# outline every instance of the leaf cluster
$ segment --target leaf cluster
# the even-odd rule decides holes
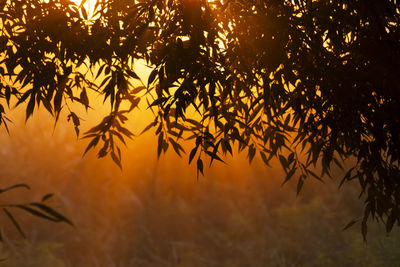
[[[285,181],[297,176],[299,192],[308,176],[318,179],[330,174],[332,165],[342,166],[344,159],[355,159],[355,163],[342,179],[342,183],[355,179],[359,181],[365,202],[365,213],[361,223],[365,237],[368,218],[384,221],[389,233],[395,223],[400,223],[400,189],[399,176],[400,118],[400,83],[400,16],[398,2],[394,0],[374,1],[311,1],[305,0],[285,1],[155,0],[132,1],[122,0],[96,1],[93,14],[89,15],[84,5],[78,6],[67,0],[46,1],[36,0],[7,0],[0,3],[0,56],[1,96],[9,104],[12,97],[18,105],[25,103],[27,119],[41,103],[57,120],[61,110],[72,102],[81,104],[86,108],[90,107],[88,90],[104,96],[104,101],[110,105],[110,114],[99,124],[86,133],[84,137],[91,138],[87,151],[102,141],[99,158],[109,154],[116,163],[121,166],[121,152],[115,141],[125,142],[124,138],[134,136],[123,124],[131,112],[138,109],[139,101],[145,100],[154,115],[154,120],[144,131],[155,128],[158,139],[158,155],[166,151],[170,144],[178,155],[184,152],[180,140],[193,140],[194,146],[189,155],[189,164],[196,157],[198,174],[204,172],[204,159],[222,161],[222,154],[233,153],[233,148],[238,147],[240,151],[247,151],[250,163],[258,152],[267,165],[272,158],[278,158],[287,175]],[[134,69],[134,63],[140,60],[145,61],[152,69],[145,85]],[[72,110],[69,114],[79,135],[79,118]],[[131,104],[129,110],[120,110],[124,101]],[[314,166],[321,166],[321,174],[314,173]],[[5,125],[4,112],[0,108],[1,122]]]
[[[13,225],[17,230],[22,237],[27,238],[23,230],[18,221],[14,216],[11,210],[22,210],[27,213],[46,220],[54,222],[64,222],[72,225],[72,222],[63,215],[58,212],[45,203],[50,198],[54,195],[52,194],[47,194],[42,197],[41,202],[32,202],[28,204],[0,204],[0,207],[6,216]],[[23,184],[16,184],[6,188],[0,189],[0,195],[8,191],[20,188],[30,189],[29,185]],[[0,231],[0,243],[4,240],[1,232]]]

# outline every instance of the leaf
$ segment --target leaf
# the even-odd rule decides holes
[[[17,188],[25,188],[29,190],[31,188],[28,185],[24,184],[15,184],[17,185],[13,185],[9,187],[2,189],[0,189],[0,194],[7,191]]]
[[[357,220],[353,220],[348,223],[342,230],[344,231],[348,229],[353,226],[353,225],[359,221],[359,219],[355,219]]]
[[[124,127],[120,127],[119,129],[118,127],[118,131],[119,131],[126,136],[131,139],[132,139],[132,138],[134,135],[131,131]]]
[[[33,202],[34,203],[30,203],[30,205],[38,208],[49,215],[51,215],[54,219],[55,220],[59,222],[65,222],[71,225],[73,225],[71,221],[53,209],[41,203],[37,203]]]
[[[279,155],[279,159],[281,164],[285,171],[288,169],[288,165],[285,157],[281,155]]]
[[[60,221],[59,220],[52,217],[42,212],[35,209],[29,207],[25,205],[14,205],[14,207],[16,207],[25,211],[37,217],[38,217],[51,221],[56,222]]]
[[[79,6],[79,8],[83,7],[84,5],[88,0],[82,0]]]
[[[159,71],[155,68],[150,74],[148,80],[148,88],[150,88],[150,86],[153,82],[157,76],[158,72]]]
[[[343,166],[340,162],[336,157],[334,157],[332,158],[336,165],[342,170],[344,170]]]
[[[49,199],[53,197],[55,195],[52,193],[48,193],[50,194],[45,194],[47,195],[43,196],[41,201],[44,202]]]
[[[26,120],[30,119],[29,118],[33,113],[35,105],[35,95],[33,94],[32,93],[26,109]]]
[[[397,215],[395,211],[396,211],[394,208],[388,217],[386,223],[386,231],[387,233],[391,232],[392,229],[395,223],[398,216]]]
[[[248,158],[250,163],[251,163],[256,153],[256,150],[254,146],[252,145],[251,145],[248,150]]]
[[[62,88],[58,88],[58,89],[54,98],[54,109],[56,113],[59,113],[61,109],[62,99],[64,91],[64,89]]]
[[[287,126],[289,125],[291,117],[290,112],[286,117],[285,122],[284,120],[284,125]]]
[[[135,79],[140,80],[140,77],[133,71],[129,69],[126,69],[126,71],[129,75],[130,76]]]
[[[172,138],[168,138],[173,147],[173,148],[178,155],[181,156],[181,152],[180,154],[181,151],[184,152],[184,150],[180,144],[179,144],[174,140]]]
[[[363,222],[362,220],[361,230],[364,241],[365,243],[367,240],[367,234],[368,230],[367,221],[367,217],[364,217]]]
[[[3,210],[8,217],[11,221],[15,227],[24,239],[25,237],[26,239],[26,236],[22,229],[11,213],[5,208],[3,208]]]
[[[186,121],[190,123],[199,129],[202,129],[204,127],[203,124],[202,124],[199,122],[195,120],[193,120],[189,118],[187,118]]]
[[[99,69],[98,68],[97,75],[95,77],[96,80],[101,74],[106,66],[104,63]]]
[[[231,145],[229,142],[230,141],[225,141],[224,139],[223,143],[225,147],[228,151],[230,154],[231,155],[233,155],[233,153]]]
[[[80,120],[78,116],[73,112],[70,113],[70,114],[72,118],[73,124],[76,126],[80,126]]]
[[[166,97],[162,97],[157,99],[149,106],[150,109],[150,107],[162,104],[167,100],[170,99]]]
[[[80,94],[80,98],[81,104],[82,102],[85,106],[86,112],[88,109],[89,105],[89,101],[86,90],[87,89],[83,88]]]
[[[74,128],[77,138],[79,138],[79,135],[80,131],[78,127],[76,125]]]
[[[88,15],[86,9],[83,5],[81,5],[80,9],[82,13],[82,17],[86,20],[88,20]]]
[[[210,157],[211,155],[212,160],[214,159],[219,161],[224,162],[216,153],[216,151],[213,152],[207,151],[204,152],[209,155]],[[210,164],[211,166],[211,163]]]
[[[53,108],[50,102],[51,101],[45,98],[43,98],[41,99],[43,104],[48,112],[52,115],[53,115],[53,110],[52,110]]]
[[[112,160],[118,165],[121,170],[122,170],[122,167],[120,157],[119,159],[113,150],[111,153]]]
[[[85,151],[83,155],[85,155],[91,148],[96,146],[100,139],[100,136],[99,135],[94,138],[93,139],[89,144],[85,150]]]
[[[284,184],[285,183],[291,179],[291,178],[295,173],[297,169],[296,167],[293,167],[287,174],[285,178]]]
[[[24,102],[25,102],[25,101],[29,96],[30,95],[33,93],[33,89],[29,89],[31,90],[26,91],[21,97],[18,101],[16,105],[17,106],[18,106]]]
[[[198,158],[197,163],[197,171],[200,171],[201,174],[204,175],[203,170],[203,162],[201,158]]]
[[[189,165],[191,163],[197,151],[198,147],[197,145],[196,147],[191,150],[189,158]]]
[[[264,163],[268,166],[270,166],[269,163],[269,161],[264,152],[261,151],[259,152]]]
[[[303,179],[303,175],[301,175],[298,181],[296,194],[299,195],[300,192],[302,188],[304,183]]]
[[[341,180],[340,184],[339,185],[339,189],[341,188],[344,183],[350,179],[351,174],[354,169],[354,167],[350,169],[349,169]]]
[[[137,94],[141,92],[142,91],[148,89],[144,86],[138,86],[134,88],[131,92],[131,94]]]
[[[150,129],[156,125],[157,125],[157,121],[154,121],[152,122],[144,128],[144,129],[140,134],[140,135],[146,132]]]
[[[5,93],[6,101],[9,108],[10,104],[11,90],[9,86],[6,86],[5,89]]]
[[[157,154],[158,158],[160,157],[162,150],[164,140],[163,139],[164,134],[162,131],[159,135],[158,139]]]
[[[308,174],[310,174],[316,179],[323,183],[324,183],[324,182],[321,177],[316,174],[312,171],[310,170],[306,170]]]
[[[102,158],[106,156],[108,153],[108,146],[109,142],[105,142],[104,146],[102,147],[98,153],[98,158]]]

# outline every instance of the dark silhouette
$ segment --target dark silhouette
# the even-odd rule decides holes
[[[165,152],[170,145],[179,155],[183,150],[179,140],[194,139],[194,146],[189,155],[189,162],[196,159],[198,172],[203,172],[203,157],[222,161],[221,154],[232,153],[235,144],[242,150],[247,150],[250,163],[258,151],[266,164],[274,157],[278,158],[287,174],[286,181],[297,175],[299,192],[306,177],[312,176],[318,179],[329,173],[332,164],[340,166],[343,160],[354,159],[352,168],[348,170],[341,183],[358,178],[361,188],[361,195],[365,197],[365,213],[362,222],[362,233],[366,235],[368,217],[383,220],[389,233],[395,223],[400,223],[400,172],[399,168],[400,146],[400,81],[400,13],[398,0],[368,1],[281,1],[271,0],[257,1],[183,0],[134,2],[121,0],[97,1],[93,14],[69,1],[10,0],[0,2],[1,99],[3,105],[26,103],[26,119],[32,115],[36,107],[43,105],[58,121],[61,110],[72,103],[79,103],[89,109],[91,101],[89,91],[104,95],[104,102],[111,106],[111,112],[102,122],[85,133],[84,137],[91,140],[86,151],[100,144],[99,158],[108,155],[121,167],[121,155],[119,145],[134,134],[123,126],[130,113],[138,109],[140,102],[146,102],[154,112],[154,121],[145,130],[155,127],[158,138],[158,154]],[[153,69],[146,84],[142,83],[133,66],[136,60],[145,60]],[[80,118],[70,109],[69,115],[79,136]],[[4,108],[0,105],[1,123],[6,127]],[[322,174],[314,174],[312,165],[322,167]],[[131,103],[129,109],[121,109],[123,102]]]

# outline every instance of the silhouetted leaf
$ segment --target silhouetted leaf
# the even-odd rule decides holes
[[[31,208],[25,205],[14,205],[14,207],[16,207],[25,211],[37,217],[39,217],[50,221],[57,222],[60,220],[56,218],[55,218],[50,215],[50,216],[46,214],[41,211]]]
[[[256,153],[256,150],[254,146],[252,146],[254,145],[250,146],[248,150],[248,154],[249,162],[251,163]]]
[[[92,140],[89,144],[85,150],[84,155],[88,152],[91,148],[96,146],[100,139],[100,136],[96,136],[96,137],[92,139]]]
[[[191,150],[189,158],[189,165],[191,163],[197,151],[198,147],[197,145],[196,147]]]
[[[3,210],[7,216],[10,220],[21,235],[22,236],[25,238],[26,238],[26,235],[25,234],[16,220],[10,212],[5,208],[3,208]]]
[[[31,188],[28,185],[24,184],[18,184],[14,185],[7,187],[3,189],[0,189],[0,194],[5,192],[11,190],[18,188],[25,188],[29,190]]]
[[[57,212],[53,209],[41,203],[30,203],[30,205],[38,208],[47,214],[50,215],[55,219],[53,220],[61,221],[65,222],[71,225],[73,225],[72,222],[65,217],[59,213]]]
[[[156,123],[158,122],[154,121],[152,122],[144,128],[144,130],[140,133],[142,134],[146,132],[158,124]]]
[[[269,161],[264,152],[261,151],[259,152],[264,163],[268,166],[270,166],[269,163]]]
[[[111,156],[114,162],[118,165],[121,170],[122,170],[122,166],[121,164],[120,157],[119,159],[113,150],[111,153]]]
[[[55,195],[52,193],[48,193],[50,194],[45,194],[47,195],[43,196],[41,201],[44,202],[49,199],[53,197]]]
[[[202,159],[199,158],[197,161],[197,170],[200,171],[201,174],[204,175],[203,170],[203,166],[204,168]]]
[[[298,179],[296,194],[298,195],[300,192],[303,186],[304,182],[303,178],[305,177],[301,176],[300,175],[299,181]]]
[[[353,220],[348,223],[343,229],[343,231],[348,229],[353,226],[353,225],[359,221],[358,218],[357,220]]]

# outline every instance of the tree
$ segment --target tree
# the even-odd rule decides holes
[[[91,13],[85,7],[85,0],[79,6],[68,0],[1,0],[0,5],[1,98],[0,119],[3,126],[7,128],[7,120],[3,105],[26,105],[26,119],[41,105],[58,120],[62,109],[67,109],[78,136],[80,119],[72,109],[71,103],[78,103],[89,109],[92,95],[102,94],[111,111],[101,122],[82,136],[91,139],[86,151],[100,145],[99,158],[108,155],[121,167],[120,144],[134,135],[124,125],[130,114],[137,111],[139,103],[147,101],[147,106],[153,110],[154,120],[144,131],[154,127],[158,138],[158,155],[166,151],[170,145],[180,155],[183,151],[181,140],[192,139],[193,147],[189,154],[189,163],[195,159],[198,172],[203,173],[204,157],[222,162],[222,154],[232,153],[236,144],[240,151],[247,151],[250,163],[258,151],[266,165],[273,158],[278,158],[287,175],[285,181],[297,176],[299,192],[306,177],[320,178],[330,174],[330,168],[348,159],[356,159],[340,183],[358,179],[365,202],[365,212],[362,221],[362,233],[366,236],[368,219],[373,218],[384,222],[389,233],[395,223],[400,224],[400,172],[399,168],[400,146],[400,81],[400,13],[398,0],[369,1],[279,0],[148,0],[97,0]],[[146,82],[142,82],[134,68],[134,63],[142,59],[153,69]],[[322,174],[315,174],[312,166],[321,166]],[[121,108],[123,103],[129,103],[131,108]]]

